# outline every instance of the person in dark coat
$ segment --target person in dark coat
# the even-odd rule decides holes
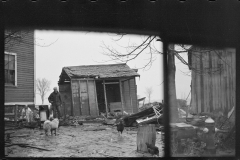
[[[55,114],[56,110],[58,114],[58,119],[59,119],[61,118],[60,107],[62,103],[61,97],[59,91],[58,93],[57,87],[54,87],[53,89],[54,91],[52,92],[48,98],[49,102],[52,104],[50,110],[50,114],[54,113],[53,114],[53,117],[56,118],[56,112]]]

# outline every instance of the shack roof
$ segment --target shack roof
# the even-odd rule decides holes
[[[94,77],[98,76],[98,78],[108,78],[127,77],[140,76],[137,72],[137,70],[136,69],[132,69],[125,63],[121,63],[119,64],[113,64],[95,65],[87,65],[75,66],[63,67],[63,69],[70,78],[77,78]]]

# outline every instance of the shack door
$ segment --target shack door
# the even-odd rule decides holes
[[[98,108],[97,101],[96,90],[95,81],[93,80],[74,80],[72,81],[73,93],[73,114],[77,116],[78,115],[86,115],[97,116],[98,114]]]
[[[79,85],[79,81],[77,80],[72,80],[71,86],[72,88],[72,99],[73,105],[72,112],[73,116],[77,116],[81,115],[81,107],[80,98]]]
[[[129,80],[122,81],[122,89],[124,101],[124,106],[125,106],[124,108],[126,112],[132,113],[136,113],[138,112],[137,101],[137,95],[135,79],[133,78]]]

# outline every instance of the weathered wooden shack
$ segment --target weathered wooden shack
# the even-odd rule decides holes
[[[191,95],[191,106],[192,110],[196,113],[205,112],[217,112],[221,111],[225,115],[235,106],[236,82],[236,50],[227,48],[221,49],[215,49],[195,47],[193,49],[189,54],[189,58],[190,68],[192,70]]]
[[[137,92],[137,88],[136,84],[135,77],[140,76],[136,69],[132,69],[124,63],[119,64],[97,65],[85,65],[79,66],[63,67],[58,84],[59,84],[59,90],[62,97],[64,103],[62,109],[62,113],[75,116],[86,115],[97,116],[101,112],[105,113],[108,112],[114,112],[118,111],[121,112],[125,111],[127,112],[134,113],[138,112]]]

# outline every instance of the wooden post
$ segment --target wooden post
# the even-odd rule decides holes
[[[82,115],[82,110],[81,112],[82,106],[81,94],[81,90],[80,85],[81,81],[79,79],[78,83],[79,81],[79,90],[78,88],[79,92],[79,103],[80,115]]]
[[[87,79],[87,90],[88,102],[89,116],[91,115],[90,104],[89,93],[89,89],[88,86],[89,88],[88,81]]]
[[[96,81],[94,79],[94,87],[95,99],[97,112],[97,116],[99,116],[99,112],[98,103],[97,96],[96,85]]]
[[[75,115],[73,113],[75,112],[73,111],[74,105],[74,101],[73,92],[72,83],[72,79],[71,82],[71,93],[72,97],[71,95],[72,102],[71,113],[73,117]]]
[[[122,112],[122,116],[123,114],[124,107],[123,104],[124,103],[123,100],[122,88],[122,84],[120,79],[119,81],[120,92],[121,100]]]
[[[132,114],[133,112],[132,99],[131,93],[130,80],[132,79],[128,80],[129,92],[130,102],[130,106],[132,110]]]
[[[156,129],[154,124],[147,124],[143,125],[140,125],[138,129],[137,136],[137,151],[144,152],[148,152],[147,145],[146,147],[146,143],[150,143],[148,144],[155,146],[156,140]]]
[[[108,116],[108,111],[107,102],[106,91],[105,84],[105,80],[103,80],[104,94],[105,102],[106,112]]]
[[[18,110],[18,105],[15,105],[15,111],[14,109],[15,114],[14,112],[14,118],[15,124],[17,124]]]
[[[65,102],[63,102],[64,112],[64,119],[66,119],[66,107]]]

